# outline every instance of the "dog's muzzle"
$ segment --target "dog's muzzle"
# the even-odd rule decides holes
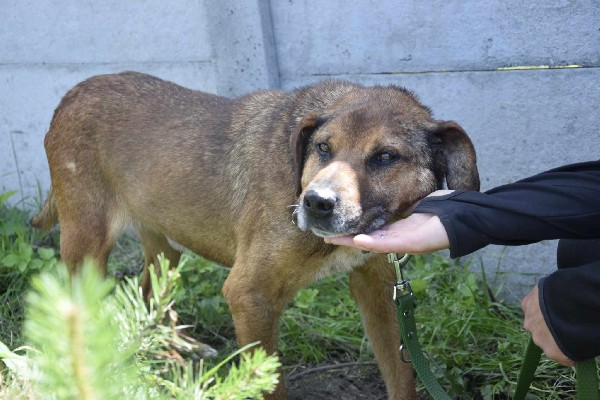
[[[322,187],[316,186],[307,190],[301,198],[297,216],[297,225],[302,230],[310,230],[316,235],[322,237],[353,233],[348,230],[355,226],[361,215],[360,206],[345,204],[336,191],[328,187]]]

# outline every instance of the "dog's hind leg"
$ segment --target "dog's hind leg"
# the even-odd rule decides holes
[[[142,291],[146,298],[150,297],[151,291],[150,268],[153,267],[158,276],[160,272],[158,256],[163,254],[165,258],[169,260],[170,269],[177,266],[180,260],[181,252],[172,247],[165,236],[153,230],[141,227],[143,228],[138,229],[140,239],[143,249],[145,261],[141,282]]]
[[[60,223],[60,253],[62,261],[67,265],[71,274],[76,273],[82,265],[84,261],[88,259],[94,262],[102,274],[106,274],[107,261],[114,244],[115,236],[111,233],[110,224],[105,213],[96,209],[88,208],[76,207],[71,204],[68,214],[64,213],[61,216],[61,207],[58,208]]]
[[[395,306],[393,302],[391,289],[395,281],[395,275],[393,269],[383,257],[376,257],[360,268],[353,271],[350,275],[350,286],[351,292],[358,305],[365,330],[369,339],[387,388],[389,399],[398,400],[412,400],[416,398],[414,375],[411,364],[402,361],[399,353],[400,338]]]

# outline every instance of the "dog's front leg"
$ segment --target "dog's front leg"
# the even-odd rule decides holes
[[[277,280],[266,277],[258,271],[253,271],[252,265],[241,265],[237,261],[223,285],[223,294],[229,305],[233,319],[238,345],[241,347],[250,343],[259,342],[259,346],[263,347],[269,354],[277,353],[277,347],[279,331],[279,321],[285,302],[280,297],[281,290],[276,290],[272,286]],[[287,394],[283,379],[280,375],[279,384],[273,393],[264,397],[268,399],[287,399]]]
[[[370,261],[365,265],[353,271],[350,275],[350,286],[351,292],[358,305],[365,330],[369,339],[387,388],[389,399],[398,400],[411,400],[416,399],[415,381],[412,365],[402,361],[399,354],[400,338],[395,306],[392,299],[392,289],[395,279],[393,268],[387,262],[383,256],[378,256]]]

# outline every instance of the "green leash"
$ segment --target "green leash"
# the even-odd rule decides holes
[[[420,380],[434,400],[448,400],[452,399],[443,389],[432,372],[418,340],[414,315],[415,303],[412,289],[409,282],[404,279],[402,268],[409,262],[411,256],[407,254],[400,259],[396,253],[388,253],[388,261],[395,266],[397,281],[393,289],[393,299],[397,307],[397,313],[402,339],[402,344],[400,348],[402,362],[411,362]],[[578,400],[600,400],[595,358],[576,363],[577,396]],[[541,349],[530,339],[522,366],[518,377],[517,386],[513,400],[524,400],[533,379],[542,354]],[[410,354],[409,360],[405,356],[405,349]]]
[[[517,382],[517,386],[515,391],[514,400],[524,400],[527,393],[534,378],[535,372],[540,361],[542,353],[542,350],[535,344],[530,337],[529,343],[526,349],[524,360],[520,370]]]
[[[593,358],[583,361],[577,362],[575,366],[576,372],[576,379],[577,399],[582,400],[599,400],[598,379],[596,369],[596,360]],[[524,360],[518,377],[517,386],[513,400],[524,400],[528,391],[541,357],[542,351],[530,338],[526,351]]]
[[[418,376],[431,396],[436,400],[440,399],[451,400],[451,398],[443,389],[433,374],[430,368],[427,360],[422,351],[418,339],[414,315],[415,303],[412,289],[409,282],[403,278],[402,267],[407,264],[410,259],[411,255],[404,255],[402,259],[398,259],[398,255],[391,252],[388,256],[388,261],[393,264],[396,270],[397,282],[393,291],[393,298],[397,306],[397,312],[402,338],[402,344],[400,348],[401,354],[401,358],[403,362],[412,362]],[[410,355],[409,361],[404,356],[404,349],[407,349]]]

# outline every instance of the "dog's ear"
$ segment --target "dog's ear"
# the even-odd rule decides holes
[[[300,195],[302,191],[301,182],[305,156],[306,147],[311,136],[319,124],[319,117],[315,114],[307,114],[300,122],[290,137],[290,144],[295,168],[294,173],[294,181],[296,196]]]
[[[436,165],[442,168],[449,189],[461,189],[478,191],[480,187],[480,183],[478,171],[476,163],[476,156],[474,147],[469,137],[460,125],[454,121],[436,121],[436,126],[433,132],[434,147],[438,149],[435,153],[436,161]]]

